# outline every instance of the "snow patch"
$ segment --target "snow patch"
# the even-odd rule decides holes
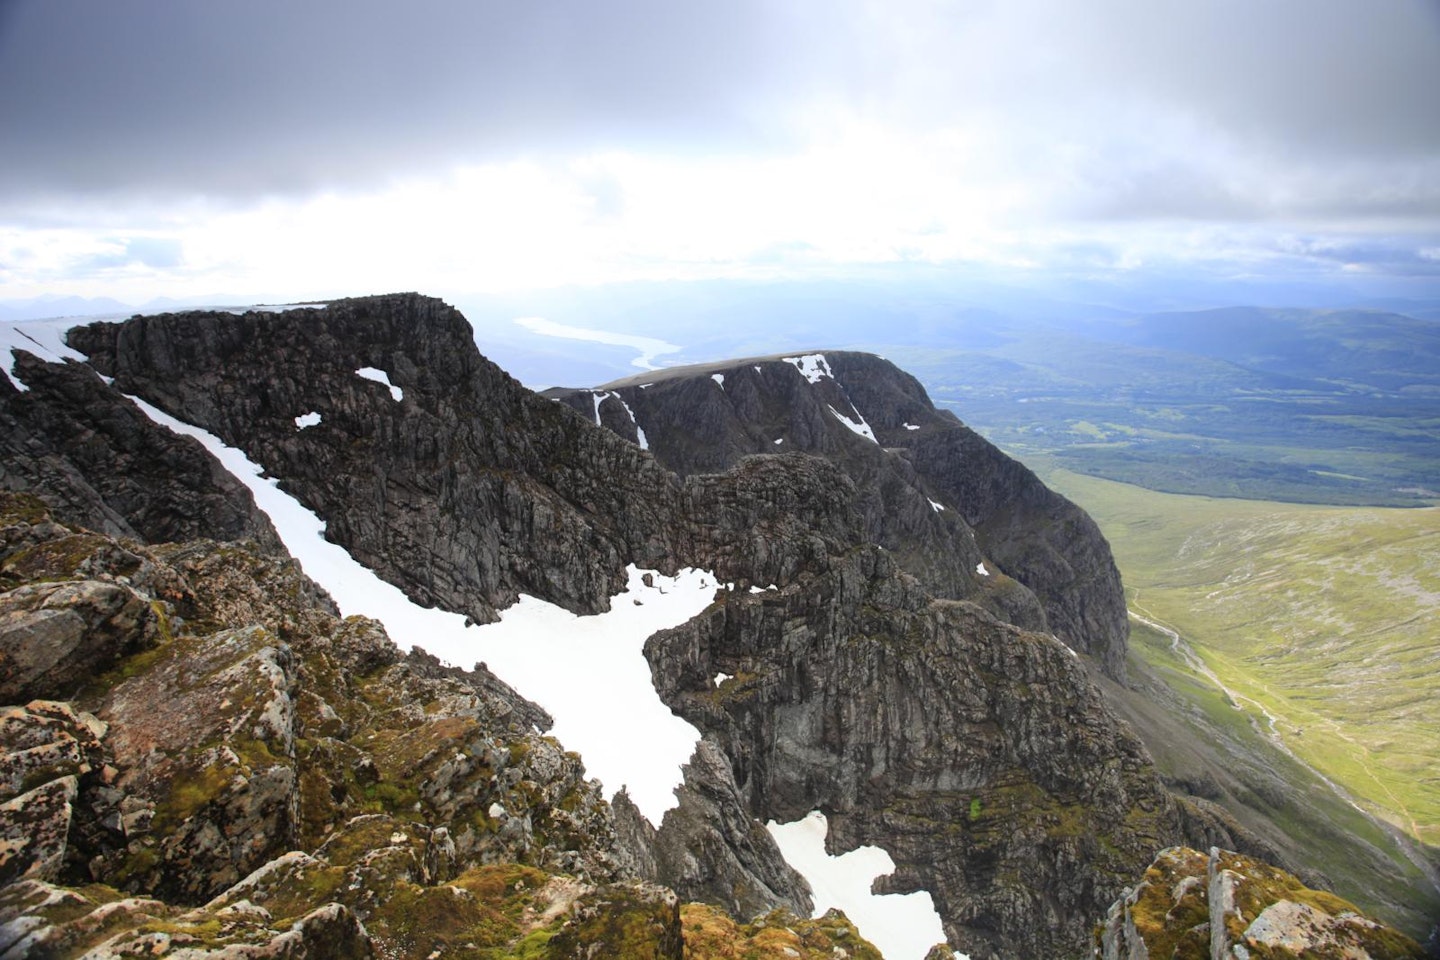
[[[329,592],[344,615],[362,614],[379,620],[402,650],[414,643],[452,665],[467,666],[483,660],[496,675],[549,712],[556,722],[551,732],[568,748],[581,753],[589,776],[600,779],[611,799],[623,785],[641,812],[655,825],[676,802],[673,791],[682,781],[681,765],[690,760],[700,733],[669,710],[656,694],[642,646],[654,632],[684,623],[711,603],[718,580],[708,572],[686,568],[673,578],[651,573],[652,588],[644,583],[645,571],[629,566],[626,589],[612,599],[609,613],[582,617],[525,594],[493,624],[467,628],[464,616],[414,605],[400,590],[354,560],[342,547],[324,540],[324,522],[288,495],[248,457],[202,429],[183,423],[138,399],[130,397],[151,419],[181,434],[196,437],[232,474],[245,483],[305,572]]]
[[[753,367],[753,368],[756,373],[761,373],[762,371],[762,367],[758,365],[757,365]]]
[[[778,438],[774,441],[774,445],[780,445],[784,443],[784,438]]]
[[[365,379],[379,383],[389,388],[392,398],[397,402],[403,400],[403,390],[399,387],[394,385],[385,371],[372,367],[363,367],[356,370],[357,375]]]
[[[733,675],[727,674],[723,672],[718,672],[714,678],[714,684],[718,689],[726,680],[733,679]]]
[[[295,426],[300,430],[319,425],[322,421],[322,415],[318,412],[313,411],[294,418]]]
[[[833,374],[827,360],[823,354],[813,354],[795,357],[783,357],[784,362],[791,363],[811,384],[816,383],[825,378],[834,379]]]
[[[47,362],[60,363],[67,359],[84,362],[87,358],[66,344],[64,337],[69,328],[95,321],[93,317],[75,318],[77,317],[0,323],[0,367],[18,391],[25,392],[29,389],[15,373],[15,351],[24,350]]]
[[[914,425],[907,422],[903,424],[905,430],[916,431],[922,428],[918,425]]]
[[[770,821],[765,825],[787,862],[803,876],[812,887],[815,918],[834,906],[844,911],[863,937],[871,941],[887,960],[922,960],[933,945],[946,942],[943,928],[930,893],[923,891],[907,894],[876,895],[870,891],[874,880],[895,871],[894,860],[880,847],[863,846],[834,858],[826,853],[824,843],[829,824],[823,813],[815,810],[800,820],[785,825]],[[955,953],[956,960],[966,960],[962,954]]]
[[[941,512],[945,510],[944,505],[930,498],[928,501],[935,512]]]
[[[601,392],[592,391],[593,409],[593,414],[596,426],[601,426],[602,424],[600,409],[602,402],[606,395]]]
[[[712,374],[711,379],[714,380],[723,390],[725,378],[723,374],[715,373],[717,374]]]
[[[633,411],[619,393],[613,392],[609,395],[614,397],[621,405],[631,420],[636,429],[638,446],[643,450],[649,450],[648,440],[642,427],[640,427]]]
[[[977,575],[988,577],[990,574],[983,561],[976,565],[975,571]]]
[[[832,414],[853,432],[873,442],[878,443],[873,431],[863,417],[856,411],[857,420],[851,420],[832,406],[826,404]]]

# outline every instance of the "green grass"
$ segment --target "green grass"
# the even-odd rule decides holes
[[[1337,508],[1163,494],[1061,470],[1049,470],[1046,480],[1093,514],[1114,548],[1132,609],[1173,628],[1188,640],[1225,686],[1275,717],[1274,728],[1291,751],[1342,786],[1371,810],[1427,844],[1440,845],[1440,728],[1434,710],[1440,699],[1440,509]]]

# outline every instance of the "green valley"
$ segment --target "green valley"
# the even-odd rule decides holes
[[[1362,836],[1370,847],[1391,845],[1307,779],[1302,763],[1334,783],[1359,806],[1409,838],[1410,859],[1430,873],[1398,863],[1393,884],[1415,884],[1414,897],[1433,900],[1440,832],[1440,727],[1434,721],[1440,686],[1440,510],[1337,507],[1174,495],[1075,473],[1044,457],[1029,459],[1048,483],[1090,511],[1110,541],[1123,575],[1135,628],[1133,647],[1147,672],[1164,679],[1190,713],[1246,742],[1252,754],[1267,740],[1278,746],[1267,762],[1291,790],[1311,798],[1287,813],[1274,801],[1269,812],[1293,839],[1314,826],[1285,819],[1322,820]],[[1376,897],[1381,880],[1359,880],[1345,851],[1310,848],[1301,852],[1342,887],[1348,879]],[[1183,752],[1156,758],[1177,779],[1189,776],[1197,759]],[[1139,715],[1137,725],[1166,721]]]

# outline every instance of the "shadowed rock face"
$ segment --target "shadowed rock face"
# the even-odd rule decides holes
[[[701,565],[735,586],[692,623],[652,639],[648,652],[661,694],[711,740],[691,765],[679,810],[653,836],[623,813],[534,845],[519,817],[493,836],[562,870],[608,862],[609,878],[639,875],[742,914],[773,902],[805,908],[806,892],[753,819],[788,819],[818,807],[833,815],[832,850],[870,842],[888,850],[899,866],[888,887],[932,891],[954,945],[978,957],[1082,954],[1092,921],[1159,848],[1179,841],[1184,820],[1132,736],[1108,714],[1075,658],[1046,629],[1115,670],[1124,637],[1102,631],[1109,600],[1082,597],[1083,576],[1113,577],[1113,566],[1085,572],[1083,514],[1043,490],[1033,476],[930,406],[918,384],[875,357],[831,354],[831,377],[812,383],[791,363],[758,361],[729,369],[723,386],[706,376],[616,388],[600,405],[601,422],[632,415],[655,453],[595,425],[593,396],[586,416],[529,392],[479,355],[463,317],[437,300],[397,294],[284,313],[171,314],[73,330],[69,341],[116,383],[110,394],[133,393],[239,447],[327,522],[327,535],[416,599],[488,620],[523,591],[585,613],[604,609],[630,562],[667,571]],[[314,614],[279,616],[280,627],[244,613],[261,602],[241,588],[216,600],[225,612],[193,654],[234,649],[222,667],[282,704],[324,729],[330,718],[301,711],[307,684],[294,638]],[[294,837],[319,855],[304,801],[305,769],[278,738],[250,734],[259,745],[185,760],[232,790],[231,767],[271,755],[263,790],[232,799],[270,827],[240,836]],[[395,800],[432,806],[457,845],[469,815],[474,850],[485,849],[468,804],[454,806],[413,779],[463,786],[500,761],[479,748],[457,760],[448,740],[420,757]],[[445,676],[421,657],[397,663],[364,644],[367,716],[425,723],[434,692],[418,682]],[[184,846],[157,839],[156,860],[136,866],[137,885],[181,898],[199,894],[172,873],[186,849],[201,849],[219,864],[212,889],[274,849],[230,839]],[[344,784],[349,802],[377,784],[352,752],[357,719],[322,695],[343,726],[342,745],[314,757],[324,785]],[[577,770],[538,746],[551,761],[520,794],[560,810]],[[447,850],[444,838],[410,836],[383,856],[425,863]],[[489,687],[451,677],[465,688],[440,701],[461,726]],[[190,584],[237,575],[205,552],[186,560]],[[183,700],[200,690],[156,664],[146,675]],[[139,703],[145,688],[127,680],[107,695]],[[166,508],[199,524],[203,498]],[[141,744],[116,733],[116,753],[138,758]],[[839,419],[868,423],[879,444],[857,435]],[[382,369],[402,398],[357,370]],[[667,467],[666,444],[698,458]],[[1035,579],[1045,569],[1071,578],[1057,587]],[[343,875],[340,853],[324,860]],[[716,671],[735,676],[716,689]]]
[[[40,492],[61,519],[106,534],[159,542],[205,537],[223,540],[252,538],[271,551],[283,551],[268,518],[255,507],[248,490],[203,450],[198,442],[155,425],[133,404],[80,363],[50,364],[22,352],[16,362],[18,374],[31,389],[18,392],[7,377],[0,377],[0,488]]]
[[[837,464],[856,483],[867,539],[885,547],[937,597],[973,600],[1023,628],[1052,632],[1076,650],[1093,657],[1107,674],[1123,682],[1128,625],[1120,579],[1107,543],[1090,517],[947,412],[936,411],[919,382],[880,357],[836,350],[816,359],[770,357],[664,370],[589,390],[553,390],[546,393],[637,444],[642,434],[657,459],[681,475],[723,471],[745,455],[790,451],[819,455]],[[981,561],[991,576],[976,573]]]

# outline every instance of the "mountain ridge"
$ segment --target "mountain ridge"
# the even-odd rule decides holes
[[[1157,850],[1190,835],[1246,847],[1247,837],[1233,825],[1165,789],[1135,736],[1111,717],[1080,661],[1048,634],[1004,623],[1005,612],[1026,623],[1038,608],[996,600],[964,522],[923,501],[899,459],[887,469],[893,482],[886,497],[874,498],[852,464],[800,453],[738,456],[723,472],[682,474],[585,417],[529,393],[475,351],[471,332],[458,312],[415,294],[339,301],[322,308],[280,314],[168,314],[76,329],[70,344],[88,355],[113,388],[78,365],[21,357],[17,366],[30,391],[0,384],[4,414],[33,428],[27,433],[6,433],[7,485],[43,489],[63,467],[85,479],[87,499],[60,500],[61,511],[93,510],[98,503],[122,518],[144,513],[144,503],[122,514],[92,479],[113,471],[113,457],[76,460],[66,448],[34,452],[33,429],[54,392],[43,384],[52,367],[88,379],[85,403],[97,412],[128,408],[130,392],[244,450],[328,523],[327,535],[417,599],[490,620],[518,592],[534,590],[579,612],[595,612],[615,593],[613,586],[626,561],[673,572],[681,563],[703,565],[738,588],[720,592],[702,615],[646,645],[662,696],[681,714],[693,718],[710,744],[707,763],[691,765],[679,808],[694,816],[668,816],[652,838],[626,813],[624,803],[597,815],[610,818],[615,838],[589,850],[619,850],[626,878],[671,886],[681,897],[715,903],[738,914],[766,904],[736,896],[742,886],[763,892],[762,871],[786,874],[775,847],[751,828],[764,817],[827,809],[836,850],[867,841],[891,850],[899,867],[889,889],[929,889],[939,904],[951,944],[977,958],[1085,953],[1090,925]],[[944,572],[911,573],[914,561],[870,538],[910,524],[942,531],[943,545],[967,563],[956,589],[973,589],[969,597],[935,596]],[[424,793],[443,748],[394,785],[412,813],[433,819],[449,800]],[[167,509],[201,527],[214,524],[206,472],[188,474],[186,495],[168,494]],[[843,412],[821,413],[816,442],[839,441],[864,452],[857,464],[887,463],[880,448],[839,423]],[[302,769],[294,802],[322,813],[334,799],[333,779],[308,785]],[[870,406],[857,380],[848,410],[875,429],[908,431]],[[163,427],[124,420],[149,451]],[[286,852],[276,875],[289,884],[307,862]],[[386,371],[400,397],[358,373],[364,367]],[[93,432],[91,446],[109,449],[130,435]],[[946,706],[930,715],[911,694],[915,689]],[[912,516],[890,516],[891,504],[913,504]],[[163,861],[133,876],[164,876]]]

